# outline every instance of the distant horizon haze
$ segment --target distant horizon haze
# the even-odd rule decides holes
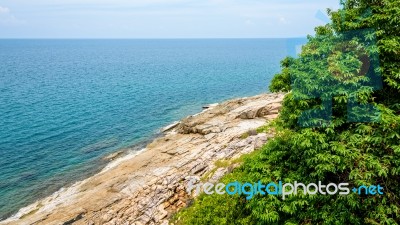
[[[327,7],[334,10],[339,8],[339,0],[320,1],[316,0],[272,0],[268,1],[254,0],[206,0],[202,1],[188,0],[149,0],[145,1],[131,0],[79,0],[39,0],[35,1],[21,0],[1,0],[0,5],[0,38],[15,39],[134,39],[189,39],[234,38],[284,38],[303,37],[314,32],[314,27],[325,24],[328,20],[326,13]]]

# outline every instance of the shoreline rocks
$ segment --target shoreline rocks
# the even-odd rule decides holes
[[[217,167],[216,162],[220,160],[232,160],[261,147],[272,135],[262,133],[258,134],[255,130],[269,121],[277,117],[284,94],[264,94],[252,97],[236,99],[218,104],[214,104],[198,114],[186,118],[165,128],[165,135],[154,140],[141,153],[134,155],[127,155],[116,159],[98,174],[76,183],[70,187],[64,188],[48,197],[22,209],[14,216],[0,223],[1,224],[114,224],[167,224],[170,217],[178,210],[189,205],[193,197],[186,192],[186,185],[191,179],[200,180],[205,178],[211,182],[215,182],[238,165],[234,164],[227,167]]]

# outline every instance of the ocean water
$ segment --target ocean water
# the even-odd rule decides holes
[[[119,149],[141,143],[154,137],[159,128],[190,114],[200,112],[202,105],[217,102],[236,97],[249,96],[265,92],[273,75],[279,71],[279,61],[289,53],[286,39],[221,39],[195,40],[170,40],[0,40],[0,218],[4,218],[13,214],[20,208],[50,194],[64,186],[95,173],[105,165],[104,157]]]

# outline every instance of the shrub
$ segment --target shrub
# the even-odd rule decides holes
[[[311,183],[348,183],[352,186],[378,184],[384,187],[384,195],[360,195],[353,193],[346,195],[291,195],[284,200],[279,196],[268,195],[264,196],[258,195],[247,201],[243,195],[203,195],[190,207],[179,213],[177,222],[183,224],[398,224],[400,220],[400,115],[400,25],[400,0],[349,0],[343,4],[344,8],[335,12],[328,10],[332,23],[316,28],[316,36],[308,36],[308,41],[298,58],[287,58],[282,61],[282,72],[276,75],[270,87],[271,91],[291,91],[285,98],[280,116],[273,126],[277,135],[258,152],[245,160],[244,164],[232,173],[224,177],[222,181],[226,183],[233,181],[252,182],[260,180],[264,183],[277,181]],[[365,64],[364,55],[370,55],[371,65]],[[356,35],[348,36],[347,33],[355,31]],[[376,80],[383,81],[380,85]]]

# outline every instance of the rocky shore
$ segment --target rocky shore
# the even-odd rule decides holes
[[[206,179],[206,181],[215,182],[237,165],[233,164],[226,167],[217,167],[216,162],[222,160],[233,160],[262,146],[271,135],[255,132],[257,128],[262,126],[268,121],[277,117],[284,94],[264,94],[257,96],[232,100],[223,103],[206,106],[204,111],[196,115],[187,117],[181,121],[167,127],[162,131],[166,134],[156,139],[140,152],[116,158],[101,172],[83,181],[76,183],[68,188],[64,188],[48,197],[20,210],[16,215],[0,223],[1,224],[66,224],[127,224],[167,224],[171,215],[181,208],[185,207],[193,196],[188,195],[185,188],[188,181],[192,179]]]

